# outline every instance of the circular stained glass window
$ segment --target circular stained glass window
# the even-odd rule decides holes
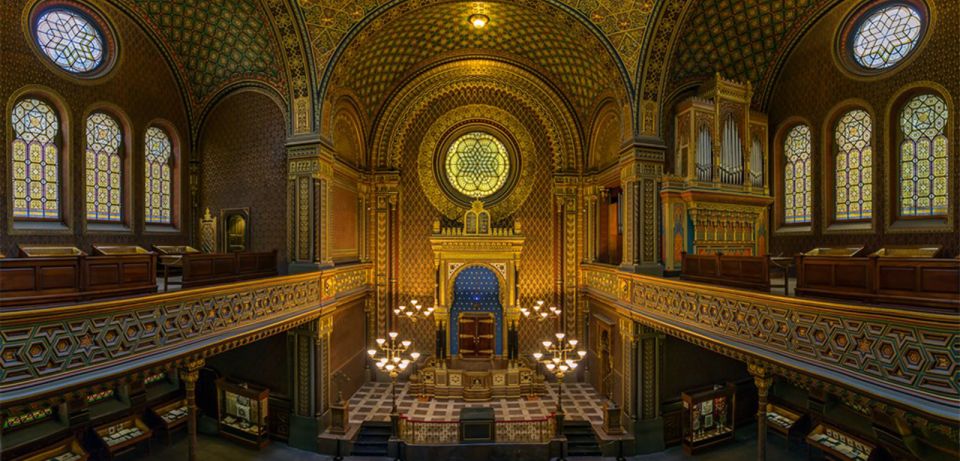
[[[921,38],[924,26],[924,16],[911,4],[896,2],[868,10],[860,17],[850,43],[850,51],[855,62],[865,69],[875,71],[890,68],[906,57],[915,49]]]
[[[35,40],[44,54],[58,66],[65,71],[75,74],[83,74],[92,72],[101,66],[105,59],[105,43],[103,34],[93,21],[83,14],[71,8],[56,7],[47,9],[37,16],[35,24]]]
[[[447,153],[445,164],[445,173],[450,185],[459,192],[473,199],[478,199],[490,196],[502,188],[507,180],[510,170],[510,160],[505,146],[499,139],[485,132],[470,132],[459,137],[451,145]]]

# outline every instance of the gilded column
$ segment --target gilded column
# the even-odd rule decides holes
[[[585,224],[584,261],[589,262],[594,262],[597,257],[597,244],[600,230],[599,225],[598,203],[600,199],[602,188],[597,186],[584,187],[585,209]]]
[[[573,176],[556,176],[555,181],[555,194],[557,202],[560,238],[560,255],[561,271],[558,283],[562,298],[562,311],[564,332],[571,337],[576,337],[579,330],[578,324],[577,301],[579,260],[578,255],[579,201],[578,178]]]
[[[397,215],[399,173],[391,172],[377,172],[374,177],[375,211],[373,230],[375,234],[374,262],[376,298],[376,330],[372,336],[377,337],[385,335],[389,326],[389,314],[391,310],[392,282],[395,278],[393,271],[394,237]]]
[[[188,413],[188,459],[191,461],[197,461],[197,420],[198,414],[196,402],[196,385],[199,375],[199,371],[204,365],[204,359],[198,359],[186,363],[180,370],[180,378],[184,382]]]
[[[757,428],[757,461],[765,461],[766,457],[767,411],[768,393],[773,381],[773,377],[767,369],[761,365],[752,364],[748,364],[748,371],[753,376],[755,385],[757,387],[758,395]]]
[[[623,191],[624,202],[622,206],[623,224],[623,257],[620,269],[631,272],[653,274],[660,274],[661,270],[658,263],[659,233],[658,214],[659,192],[659,182],[663,172],[664,149],[662,145],[638,145],[621,156],[620,160],[621,184]]]
[[[331,253],[331,222],[330,191],[333,175],[333,151],[329,146],[317,138],[309,139],[288,143],[287,147],[288,179],[288,258],[290,262],[290,272],[303,272],[325,268],[333,265]]]

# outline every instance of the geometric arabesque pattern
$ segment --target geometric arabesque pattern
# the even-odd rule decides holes
[[[476,199],[486,197],[496,192],[502,187],[508,176],[510,165],[510,161],[505,147],[501,141],[492,135],[482,132],[472,132],[461,136],[450,146],[445,163],[445,172],[447,178],[455,189],[468,196]]]
[[[276,88],[283,88],[280,61],[275,58],[278,54],[267,21],[267,13],[261,8],[259,0],[124,0],[135,5],[137,10],[160,35],[174,55],[175,59],[188,80],[192,98],[195,103],[202,101],[223,85],[239,78],[259,80]]]
[[[102,63],[105,52],[104,42],[101,33],[91,21],[71,9],[63,8],[55,8],[44,12],[38,19],[35,27],[36,41],[45,54],[61,68],[72,73],[80,73],[92,71]]]
[[[766,80],[772,77],[770,71],[787,44],[802,31],[805,25],[822,6],[835,0],[695,0],[686,15],[672,59],[669,87],[666,92],[687,82],[710,77],[719,71],[724,77],[742,81],[749,81],[761,90],[754,93],[755,101],[763,96]]]
[[[851,51],[857,63],[868,69],[882,69],[891,67],[909,54],[914,48],[922,30],[923,20],[919,13],[912,7],[907,5],[891,5],[875,12],[865,19],[856,32],[851,47]]]
[[[453,2],[433,4],[401,13],[381,15],[366,25],[340,58],[332,78],[334,86],[354,90],[372,116],[389,92],[415,65],[444,54],[484,51],[488,54],[503,54],[520,57],[539,67],[552,80],[558,84],[585,119],[601,93],[610,88],[623,87],[614,59],[582,24],[567,15],[548,14],[555,11],[543,4],[532,7],[511,3],[487,3],[487,13],[491,19],[483,29],[476,29],[466,19],[473,10],[473,3]]]
[[[863,220],[872,218],[873,177],[872,172],[872,119],[868,113],[861,109],[854,109],[844,114],[837,123],[834,135],[836,148],[835,167],[836,188],[835,195],[835,219],[840,220]]]
[[[641,53],[644,35],[657,0],[624,1],[620,0],[559,0],[555,3],[566,5],[595,25],[613,46],[628,72],[634,72]],[[389,1],[382,0],[331,0],[327,1],[305,1],[299,2],[303,9],[308,32],[313,48],[317,71],[322,75],[333,52],[347,32],[367,15]],[[542,9],[543,16],[554,17],[565,15],[558,8]],[[516,3],[534,7],[544,7],[540,3],[548,3],[541,0],[524,0]],[[493,10],[499,7],[492,2],[486,2]],[[485,11],[493,20],[502,19]],[[429,3],[421,0],[420,5]],[[464,2],[472,7],[472,2]]]
[[[946,408],[954,408],[960,395],[960,338],[956,315],[946,314],[911,317],[878,316],[875,308],[848,304],[826,307],[815,301],[796,300],[781,303],[764,295],[745,292],[717,292],[715,288],[586,267],[585,281],[590,291],[619,301],[650,320],[671,325],[671,329],[695,332],[728,344],[732,341],[750,345],[757,356],[779,362],[786,358],[799,361],[795,367],[814,376],[822,376],[826,372],[842,374],[850,387],[871,389],[881,387],[891,391],[887,397],[895,402],[904,399],[918,398],[924,401],[920,406],[934,406],[942,412]]]

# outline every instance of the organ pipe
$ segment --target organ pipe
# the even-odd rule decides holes
[[[759,137],[754,137],[752,142],[750,166],[750,172],[752,185],[755,187],[763,187],[764,183],[764,177],[763,156],[762,145]]]
[[[697,179],[703,181],[708,181],[712,180],[712,139],[708,126],[701,126],[698,136],[696,152],[697,157],[696,159]]]
[[[743,184],[743,155],[738,126],[731,113],[727,115],[723,129],[721,166],[720,170],[721,174],[720,180],[724,183],[731,184]]]

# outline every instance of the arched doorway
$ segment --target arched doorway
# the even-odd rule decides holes
[[[494,270],[483,266],[471,266],[459,271],[453,283],[453,300],[450,310],[450,321],[451,353],[466,358],[489,358],[495,355],[502,355],[503,345],[502,331],[503,323],[503,310],[500,293],[500,281]]]

